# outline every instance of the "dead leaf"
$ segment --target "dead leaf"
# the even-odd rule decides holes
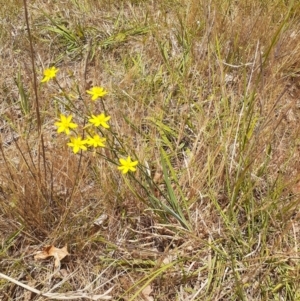
[[[64,246],[64,247],[60,249],[53,246],[45,246],[43,250],[43,251],[38,252],[34,257],[35,260],[42,260],[52,256],[55,258],[55,265],[54,263],[55,268],[59,267],[60,265],[60,261],[69,254],[67,250],[67,245]]]
[[[149,295],[151,294],[153,290],[149,284],[148,286],[147,286],[143,289],[141,293],[142,293],[144,300],[149,301],[154,301],[154,298],[151,296]]]

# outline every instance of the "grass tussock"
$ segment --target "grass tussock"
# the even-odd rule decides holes
[[[0,118],[0,251],[1,273],[48,294],[73,294],[81,292],[82,300],[107,293],[110,300],[300,300],[299,265],[299,196],[300,188],[299,133],[300,59],[299,24],[300,6],[297,1],[207,1],[92,1],[28,1],[30,35],[27,30],[23,1],[0,0],[0,55],[3,72],[0,82],[1,113]],[[66,134],[58,133],[56,124],[61,114],[72,117],[78,126],[74,131],[85,139],[93,135],[89,130],[88,117],[102,113],[109,117],[109,128],[96,129],[105,140],[106,147],[90,148],[73,153]],[[44,298],[0,276],[0,300],[44,300]],[[67,244],[70,255],[60,261],[59,270],[54,267],[53,260],[35,261],[33,256],[47,245],[61,248]],[[121,173],[119,159],[129,157],[138,163],[135,172]],[[109,93],[93,102],[86,91],[99,85]],[[42,84],[43,70],[53,66],[59,69],[55,77]]]

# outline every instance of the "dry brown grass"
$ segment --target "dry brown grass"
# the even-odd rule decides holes
[[[84,102],[89,100],[84,90],[99,84],[110,92],[103,102],[111,118],[112,134],[119,138],[123,145],[114,144],[118,155],[130,154],[140,160],[140,169],[131,177],[123,178],[114,164],[90,152],[74,155],[65,144],[65,137],[57,134],[54,123],[60,111],[69,111],[68,105],[61,104],[65,99],[54,80],[38,87],[39,110],[42,122],[43,147],[38,131],[30,48],[22,1],[0,1],[0,42],[2,74],[0,78],[1,115],[0,182],[0,260],[1,272],[13,278],[45,292],[65,293],[83,290],[91,294],[102,294],[112,288],[112,300],[152,300],[143,289],[151,287],[153,300],[300,300],[299,279],[299,241],[300,235],[299,212],[300,172],[299,149],[299,65],[300,59],[299,26],[300,7],[297,1],[216,1],[176,0],[152,1],[109,1],[101,0],[29,1],[28,6],[36,69],[40,81],[43,69],[52,64],[59,68],[57,81],[62,89],[80,93],[81,100],[76,98],[74,114],[83,117]],[[37,263],[32,256],[46,245],[62,247],[67,243],[70,255],[61,262],[61,273],[54,270],[52,260]],[[0,279],[0,300],[45,300],[41,296],[25,294],[26,290],[12,282]],[[186,223],[168,212],[165,205],[183,213]],[[113,153],[108,148],[102,154],[113,160]],[[102,110],[101,101],[95,105]]]

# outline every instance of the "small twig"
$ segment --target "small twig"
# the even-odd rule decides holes
[[[44,140],[42,132],[42,127],[41,122],[40,111],[38,93],[38,88],[36,72],[35,65],[34,51],[29,21],[28,13],[27,4],[26,0],[23,0],[24,5],[25,17],[26,26],[27,26],[28,37],[30,45],[30,51],[32,67],[33,77],[33,82],[35,98],[36,113],[39,138],[41,139],[42,153],[44,169],[44,182],[46,183],[47,179],[46,160],[45,148],[44,144]],[[38,170],[39,180],[41,180],[40,177],[40,155],[38,155]]]
[[[86,56],[84,61],[84,65],[83,78],[84,88],[86,89],[90,88],[87,85],[87,70],[90,56],[92,48],[92,40],[89,40],[87,48],[87,51]]]
[[[77,292],[57,293],[43,293],[40,291],[32,287],[22,283],[4,274],[0,273],[0,278],[2,278],[14,283],[19,286],[20,286],[38,295],[50,298],[57,300],[70,300],[75,299],[86,298],[90,300],[111,300],[112,298],[113,297],[107,295],[112,291],[112,289],[115,287],[111,287],[105,294],[99,295],[95,295],[82,292]]]
[[[230,64],[223,61],[220,62],[227,66],[234,68],[239,68],[247,66],[250,66],[254,64],[254,62],[252,63],[248,63],[237,65]]]
[[[243,257],[245,258],[249,257],[257,252],[260,247],[261,241],[261,233],[259,233],[258,238],[258,242],[256,247],[255,250],[254,250]]]

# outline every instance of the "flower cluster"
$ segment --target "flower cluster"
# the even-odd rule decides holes
[[[54,123],[57,128],[57,133],[64,133],[68,136],[70,136],[70,139],[67,145],[72,148],[72,149],[75,154],[81,151],[87,151],[90,147],[95,149],[99,147],[102,148],[106,147],[105,142],[106,142],[106,138],[99,135],[96,131],[100,129],[98,128],[109,129],[110,127],[108,122],[112,116],[106,116],[105,113],[97,114],[92,114],[88,116],[88,120],[87,125],[82,129],[86,130],[86,137],[83,137],[77,134],[76,129],[78,128],[78,124],[72,122],[73,116],[69,115],[60,114],[60,120]],[[119,159],[119,164],[118,168],[124,175],[130,171],[132,172],[136,171],[136,166],[138,165],[138,161],[132,161],[130,155],[126,159],[122,158]],[[90,95],[93,102],[100,98],[106,95],[107,91],[101,87],[95,86],[85,92]],[[45,69],[43,73],[44,77],[41,81],[43,83],[55,78],[58,71],[55,67],[48,68],[50,69]]]
[[[88,147],[105,147],[106,138],[100,136],[93,130],[88,131],[89,136],[85,139],[78,135],[70,137],[70,142],[66,144],[73,148],[73,152],[76,154],[81,150],[87,150]],[[76,129],[78,126],[77,124],[72,122],[73,115],[66,116],[62,114],[60,116],[60,121],[54,123],[57,128],[57,133],[64,133],[68,135],[70,134],[70,130]],[[104,128],[109,128],[107,122],[110,118],[110,116],[106,116],[103,113],[97,116],[92,115],[89,119],[89,123],[86,128],[94,127],[96,128],[101,126]]]

